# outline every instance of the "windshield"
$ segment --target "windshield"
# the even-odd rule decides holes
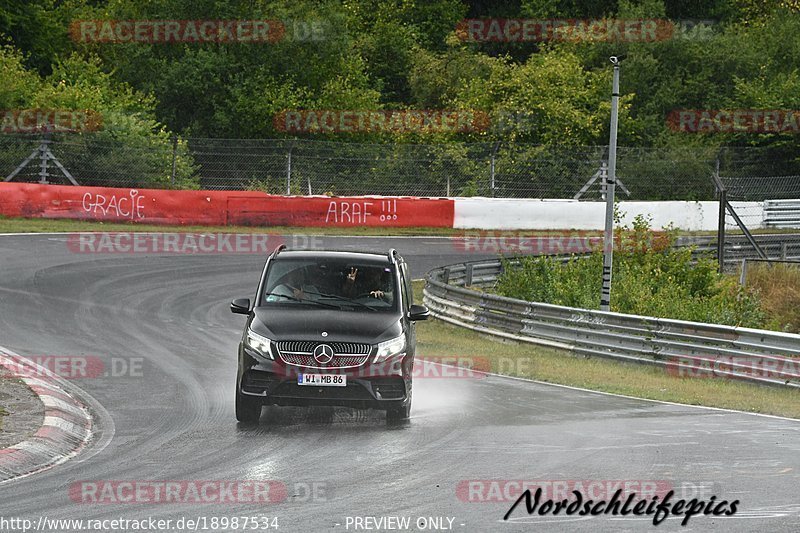
[[[281,258],[271,261],[267,272],[260,305],[302,305],[322,307],[334,306],[343,309],[368,309],[372,311],[387,311],[396,309],[396,279],[392,268],[387,265],[342,259],[290,259]]]

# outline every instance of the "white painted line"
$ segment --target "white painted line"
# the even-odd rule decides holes
[[[55,408],[75,415],[77,417],[84,418],[85,414],[83,410],[60,399],[47,395],[41,395],[40,398],[45,407]]]
[[[71,435],[78,437],[85,437],[88,433],[87,429],[57,416],[44,416],[43,426],[55,427]]]
[[[53,383],[53,382],[40,379],[40,378],[25,377],[21,379],[30,386],[34,386],[44,388],[55,392],[59,392],[64,394],[63,390]]]
[[[31,439],[19,443],[10,447],[10,449],[14,449],[30,453],[36,455],[42,455],[47,457],[51,457],[53,453],[52,445],[45,442],[41,442],[36,440]]]

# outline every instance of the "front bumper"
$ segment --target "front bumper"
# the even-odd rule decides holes
[[[246,352],[242,352],[243,357],[240,377],[238,381],[239,391],[244,395],[261,398],[264,405],[307,406],[324,405],[379,409],[383,410],[405,404],[410,400],[412,383],[411,377],[412,357],[406,356],[387,364],[366,364],[356,368],[323,370],[293,366],[277,361],[255,361]],[[347,384],[343,387],[298,385],[298,373],[313,373],[320,374],[331,373],[347,375]]]

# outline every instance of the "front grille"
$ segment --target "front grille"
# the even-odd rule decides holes
[[[278,341],[276,345],[280,359],[287,364],[301,367],[325,369],[336,368],[348,368],[361,366],[368,360],[371,350],[370,344],[339,342],[322,343],[315,341]],[[334,355],[331,361],[325,364],[318,363],[313,355],[313,351],[319,344],[326,344],[332,348]]]
[[[362,355],[368,355],[371,350],[371,345],[362,343],[334,342],[304,341],[278,341],[277,345],[279,352],[285,352],[306,353],[311,354],[314,348],[320,344],[326,344],[332,347],[335,354]]]

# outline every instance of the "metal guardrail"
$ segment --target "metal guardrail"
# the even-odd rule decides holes
[[[767,258],[779,260],[800,259],[800,236],[796,233],[777,233],[773,234],[755,234],[755,239]],[[760,257],[744,235],[735,235],[727,234],[725,245],[725,260],[726,270],[731,270],[741,263],[742,259],[754,259]],[[677,239],[676,246],[693,246],[693,257],[697,258],[703,255],[709,255],[716,256],[717,244],[716,237],[708,236],[682,236]]]
[[[434,269],[427,274],[423,300],[434,316],[445,321],[480,332],[517,340],[570,350],[580,354],[661,366],[681,376],[709,369],[714,375],[733,377],[766,384],[800,388],[800,335],[770,331],[589,310],[512,299],[484,292],[480,288],[494,283],[503,268],[499,259],[464,263]]]
[[[765,226],[773,228],[800,228],[800,199],[786,199],[782,200],[764,200],[764,222]]]

